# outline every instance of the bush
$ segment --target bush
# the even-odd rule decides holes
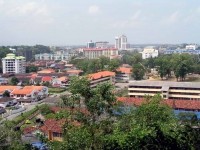
[[[66,88],[50,88],[48,89],[49,93],[61,93],[66,91]]]

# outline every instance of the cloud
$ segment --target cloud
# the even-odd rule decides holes
[[[94,15],[102,13],[101,12],[101,11],[98,6],[90,6],[88,12],[89,14]]]
[[[180,13],[181,12],[177,11],[172,14],[167,18],[161,20],[160,23],[165,24],[172,24],[178,22],[178,21],[180,17]]]
[[[132,19],[138,19],[141,13],[141,11],[137,11],[131,18]]]

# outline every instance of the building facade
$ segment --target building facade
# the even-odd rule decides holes
[[[92,39],[91,41],[87,43],[87,48],[94,48],[95,47],[95,43],[93,41],[92,43]]]
[[[35,60],[65,60],[70,61],[72,56],[70,53],[60,54],[56,54],[45,53],[41,54],[36,54],[35,56]]]
[[[186,48],[188,50],[196,50],[198,47],[198,45],[196,44],[192,45],[187,45]]]
[[[102,41],[101,42],[97,42],[95,43],[96,47],[101,48],[108,48],[108,43],[110,42]]]
[[[143,52],[139,52],[142,54],[142,58],[145,59],[152,57],[155,58],[153,57],[158,57],[158,50],[156,50],[154,46],[149,46],[144,48]]]
[[[25,73],[25,67],[26,61],[25,57],[21,56],[15,56],[15,54],[9,53],[11,54],[6,54],[8,55],[4,58],[2,58],[2,62],[3,72],[4,74],[9,73],[7,74],[16,73]]]
[[[124,35],[120,36],[122,37],[115,37],[115,48],[121,49],[122,50],[126,50],[130,48],[130,44],[127,43],[127,37]]]
[[[161,94],[164,99],[184,100],[200,100],[200,84],[196,82],[166,82],[158,81],[154,82],[132,81],[130,83],[129,81],[128,95],[131,97],[140,98],[144,98],[146,94],[147,95],[151,96],[151,97],[158,93]]]
[[[99,72],[92,74],[90,74],[88,78],[90,82],[90,86],[91,88],[95,88],[99,85],[98,84],[106,82],[108,82],[112,84],[115,84],[115,72],[105,71],[101,72]]]
[[[132,68],[129,68],[121,67],[117,69],[117,72],[115,76],[115,81],[119,83],[123,83],[124,82],[128,83],[131,77],[131,72]]]
[[[164,50],[164,54],[180,54],[185,53],[199,55],[200,54],[200,50]]]
[[[89,59],[93,59],[98,58],[101,56],[111,57],[109,56],[114,55],[118,55],[118,49],[113,47],[109,47],[111,48],[87,48],[83,49],[84,56]]]

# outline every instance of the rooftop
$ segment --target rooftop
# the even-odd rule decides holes
[[[101,71],[103,72],[98,72],[93,74],[89,74],[89,80],[98,79],[102,78],[103,77],[111,76],[115,76],[115,72],[105,71]]]
[[[166,87],[180,87],[195,88],[200,88],[200,83],[196,82],[172,82],[168,81],[170,82],[155,81],[148,81],[150,82],[142,81],[129,81],[129,86],[133,85],[136,86],[151,86],[153,87],[158,86],[163,88]]]
[[[132,68],[129,68],[121,67],[117,69],[118,72],[131,74],[131,72]]]

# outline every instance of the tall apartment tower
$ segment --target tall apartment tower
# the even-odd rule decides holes
[[[11,73],[25,73],[25,67],[26,61],[25,57],[21,56],[15,56],[15,54],[10,53],[4,58],[2,58],[2,63],[3,71],[4,75],[6,73],[10,74]]]
[[[124,35],[120,36],[122,37],[115,37],[115,48],[116,48],[120,49],[125,50],[129,48],[130,48],[130,46],[127,42],[127,37]]]

